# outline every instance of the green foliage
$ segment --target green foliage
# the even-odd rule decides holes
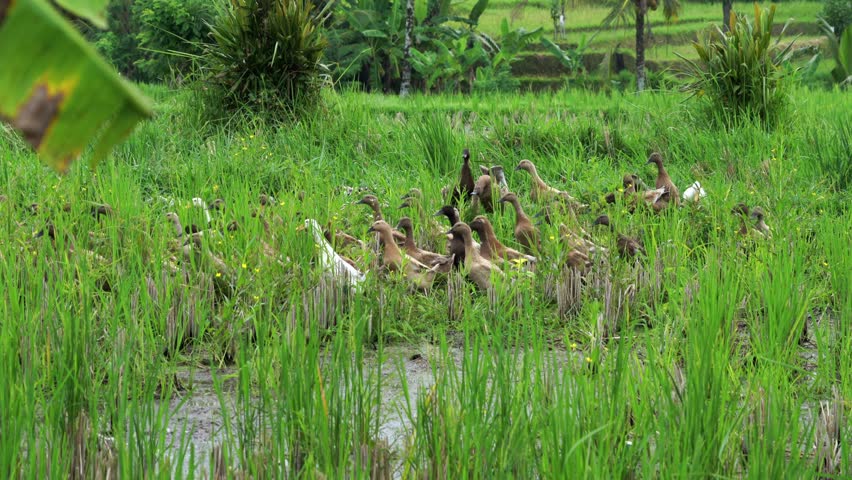
[[[792,43],[782,48],[777,48],[780,38],[773,44],[772,39],[773,20],[776,7],[772,5],[769,9],[762,9],[755,3],[754,21],[732,13],[733,28],[726,33],[717,26],[713,35],[703,35],[693,45],[700,59],[695,61],[684,58],[688,74],[692,81],[684,86],[684,90],[709,102],[718,118],[733,119],[744,116],[752,117],[771,124],[777,120],[789,101],[788,97],[790,73],[784,66],[791,56]]]
[[[162,81],[175,71],[185,73],[191,69],[192,56],[196,56],[202,52],[201,44],[208,39],[209,25],[214,13],[213,3],[208,0],[137,0],[134,6],[134,11],[139,27],[139,32],[136,37],[142,57],[134,62],[146,79]]]
[[[64,173],[90,143],[96,140],[90,163],[94,165],[109,153],[112,148],[127,136],[138,123],[151,115],[151,106],[135,87],[122,80],[53,6],[42,0],[4,4],[0,21],[0,57],[2,64],[0,71],[0,120],[7,121],[20,131],[24,138],[52,168]],[[95,2],[68,2],[72,4],[85,3],[90,9]]]
[[[834,81],[844,87],[852,84],[852,29],[847,29],[840,35],[836,35],[836,30],[824,19],[820,18],[818,21],[826,37],[826,47],[830,55],[835,62],[835,67],[831,73]],[[820,53],[811,62],[818,63]]]
[[[404,2],[391,2],[387,0],[355,0],[340,4],[332,26],[328,31],[329,47],[326,52],[327,60],[334,69],[333,73],[336,80],[353,81],[357,80],[368,89],[379,89],[389,93],[399,83],[403,54],[402,47],[404,36]]]
[[[832,28],[836,37],[840,38],[843,33],[852,22],[852,1],[848,0],[826,0],[820,16],[827,21]]]
[[[231,0],[222,6],[211,28],[212,43],[206,46],[201,60],[203,80],[223,102],[224,107],[230,111],[246,109],[274,118],[279,118],[313,108],[318,104],[320,90],[326,69],[321,61],[326,42],[319,26],[325,15],[325,11],[315,12],[311,0]]]
[[[213,2],[200,0],[110,0],[106,14],[108,30],[102,31],[83,28],[85,32],[99,50],[120,73],[133,80],[152,83],[166,81],[174,74],[186,75],[190,71],[193,57],[201,53],[201,44],[209,39],[208,22],[212,20],[214,9]]]
[[[86,469],[73,478],[186,478],[219,472],[237,478],[577,478],[744,478],[846,478],[850,471],[848,401],[852,396],[852,237],[849,195],[813,167],[818,153],[849,154],[849,145],[828,143],[848,119],[852,97],[845,92],[796,89],[795,122],[771,132],[747,122],[729,129],[709,128],[673,95],[598,94],[571,90],[554,94],[397,97],[324,91],[335,111],[281,129],[250,116],[219,132],[199,132],[186,115],[198,107],[189,91],[146,85],[145,92],[157,100],[158,117],[142,125],[93,176],[80,164],[62,178],[35,162],[34,153],[0,144],[0,276],[0,471],[13,478],[71,477],[71,464]],[[561,249],[556,224],[580,225],[603,248],[580,288],[577,309],[563,314],[547,290],[555,272],[548,255],[526,279],[506,265],[510,294],[475,292],[463,282],[419,294],[379,273],[373,248],[334,246],[368,273],[365,288],[354,297],[320,282],[319,256],[311,238],[295,229],[308,217],[369,243],[372,214],[344,186],[371,188],[392,224],[405,214],[415,218],[416,233],[439,237],[433,251],[444,251],[444,220],[429,234],[431,214],[442,205],[441,187],[457,184],[463,147],[470,147],[473,166],[500,164],[539,229],[546,253]],[[709,195],[696,206],[629,214],[600,200],[630,171],[652,184],[656,169],[644,165],[649,148],[663,151],[670,176],[681,189],[698,179]],[[546,182],[588,201],[589,212],[552,212],[552,227],[541,218],[546,206],[530,200],[530,177],[513,169],[520,158],[531,158]],[[170,211],[203,228],[204,215],[191,198],[224,198],[226,209],[211,211],[212,225],[188,257],[164,216]],[[822,423],[836,390],[840,396],[835,466],[815,455],[813,424]],[[740,201],[764,208],[773,238],[740,238],[730,209]],[[618,257],[613,233],[590,225],[605,210],[616,223],[615,231],[644,238],[649,257],[634,263]],[[217,295],[205,255],[213,254],[233,270],[233,292]],[[500,242],[516,248],[513,213],[488,213]],[[424,217],[395,208],[411,187],[421,188]],[[89,208],[104,202],[115,207],[112,215],[94,219]],[[33,238],[49,219],[60,235]],[[273,194],[275,203],[260,206],[259,193]],[[804,307],[808,334],[798,329]],[[236,219],[237,231],[218,230]]]

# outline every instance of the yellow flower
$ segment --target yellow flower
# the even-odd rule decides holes
[[[247,147],[245,145],[244,147],[243,145],[242,150],[247,151]]]
[[[267,148],[266,145],[262,145],[261,148],[263,150],[265,150]]]
[[[577,349],[577,345],[576,343],[572,343],[570,346],[570,347],[572,350],[576,350]]]
[[[260,271],[260,269],[259,268],[255,268],[254,271],[255,273],[259,273]]]
[[[219,185],[217,184],[216,183],[213,187],[213,191],[216,192],[219,190]]]
[[[253,295],[253,299],[256,301],[259,301],[260,299],[260,297],[256,295],[254,297]]]
[[[585,357],[586,362],[588,363],[592,363],[592,358],[587,356],[588,357]]]
[[[827,267],[829,266],[827,262],[823,261],[822,264],[823,262],[823,266]]]
[[[282,200],[280,203],[281,206],[284,206],[285,204],[284,200],[283,202]]]
[[[555,238],[553,235],[552,235],[550,235],[549,238],[551,241],[556,239]]]
[[[620,187],[618,188],[618,192],[622,192],[622,193],[624,192],[624,188]]]
[[[250,139],[254,139],[256,137],[252,134],[250,135],[249,136]]]
[[[222,276],[221,272],[217,272],[215,275],[216,278],[220,278]]]
[[[247,265],[246,263],[242,263],[241,265],[243,269],[247,269]]]

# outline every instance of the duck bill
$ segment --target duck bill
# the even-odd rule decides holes
[[[519,166],[516,166],[514,170],[517,171],[523,170],[522,169],[521,165],[517,165]]]

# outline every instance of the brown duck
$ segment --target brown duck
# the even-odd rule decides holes
[[[382,213],[380,204],[376,196],[372,195],[366,195],[355,204],[363,204],[369,206],[373,213],[373,218],[374,222],[384,220]],[[392,236],[398,245],[402,245],[405,240],[405,235],[395,230],[392,230]]]
[[[462,155],[463,159],[463,163],[460,174],[459,184],[453,192],[450,198],[450,203],[453,205],[457,205],[460,200],[469,199],[474,189],[474,180],[470,164],[470,153],[468,148],[465,148]]]
[[[516,219],[514,231],[514,235],[516,239],[524,248],[527,253],[537,251],[539,247],[539,234],[538,230],[532,223],[529,218],[525,213],[516,194],[511,192],[500,197],[500,203],[511,203],[514,208]]]
[[[477,232],[481,241],[480,254],[483,258],[493,262],[498,260],[536,262],[536,257],[524,254],[514,249],[504,246],[495,235],[493,227],[485,216],[480,215],[473,219],[469,226],[471,230]]]
[[[674,204],[677,207],[680,203],[680,193],[679,191],[672,181],[663,164],[663,160],[661,154],[657,152],[653,152],[650,156],[646,164],[656,164],[658,174],[655,187],[656,189],[665,188],[665,192],[660,196],[659,200]]]
[[[414,240],[414,229],[411,219],[407,217],[403,217],[398,223],[397,228],[405,233],[406,239],[403,248],[407,255],[419,261],[428,267],[433,267],[438,264],[446,264],[448,260],[452,262],[452,259],[446,256],[424,250],[417,247]]]
[[[616,244],[619,254],[624,258],[632,258],[641,253],[643,256],[646,252],[643,243],[639,239],[626,236],[620,233],[617,233],[616,238]],[[593,225],[602,225],[610,227],[610,230],[614,232],[614,229],[607,215],[601,215],[595,220]]]
[[[431,288],[433,282],[437,272],[431,269],[422,263],[411,257],[403,253],[396,244],[394,240],[391,227],[384,220],[380,220],[373,223],[368,232],[377,232],[380,238],[380,242],[383,248],[382,257],[382,262],[383,266],[387,271],[404,273],[407,280],[415,287],[422,290],[427,290]]]
[[[520,170],[527,171],[530,175],[532,179],[532,186],[530,196],[535,203],[541,200],[548,200],[554,198],[560,199],[571,203],[575,203],[579,204],[576,199],[566,192],[562,191],[550,186],[543,181],[539,175],[535,166],[529,159],[523,159],[516,168],[516,171]]]
[[[750,217],[756,221],[754,228],[758,233],[767,238],[772,238],[771,228],[766,224],[764,219],[765,215],[763,211],[760,207],[754,207],[751,212]]]
[[[492,287],[491,280],[492,275],[503,276],[502,271],[496,266],[479,254],[473,245],[471,229],[466,223],[458,222],[447,232],[455,238],[461,238],[465,246],[465,252],[464,265],[468,278],[476,284],[481,290],[488,290]]]
[[[475,199],[484,210],[489,213],[493,213],[492,184],[492,178],[488,175],[481,175],[475,183],[474,189],[472,193],[472,203]]]

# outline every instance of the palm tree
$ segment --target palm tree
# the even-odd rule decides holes
[[[614,0],[612,8],[601,24],[608,27],[628,23],[631,18],[635,18],[636,46],[636,63],[637,91],[642,91],[645,87],[645,24],[648,10],[656,10],[658,6],[658,0]],[[662,0],[665,19],[669,21],[676,21],[681,9],[680,0]]]
[[[733,4],[733,0],[722,0],[723,12],[723,31],[727,32],[730,28],[730,21],[732,8]]]
[[[404,97],[409,95],[411,86],[411,57],[412,33],[414,26],[414,0],[407,0],[406,4],[405,25],[405,34],[403,50],[403,54],[402,77],[400,91],[400,96]]]

